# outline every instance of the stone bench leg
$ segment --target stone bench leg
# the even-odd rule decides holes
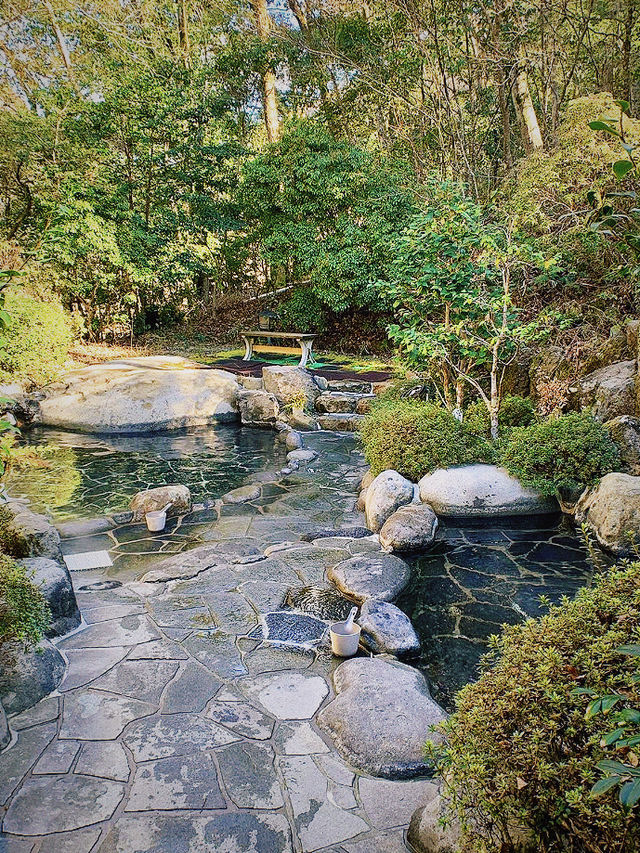
[[[299,340],[298,342],[301,348],[302,352],[301,358],[298,366],[301,368],[305,367],[309,359],[313,360],[312,354],[313,340]]]
[[[246,336],[242,336],[243,340],[245,344],[245,354],[242,361],[249,361],[252,359],[253,351],[253,346],[254,342],[253,338],[250,338]]]

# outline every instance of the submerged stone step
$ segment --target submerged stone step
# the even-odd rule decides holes
[[[353,432],[357,431],[365,416],[363,415],[351,413],[335,413],[321,415],[318,419],[319,429],[338,432]]]

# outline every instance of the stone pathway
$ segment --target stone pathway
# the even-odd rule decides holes
[[[285,617],[263,617],[280,609],[289,589],[323,585],[327,566],[372,548],[371,540],[321,537],[305,544],[299,538],[321,528],[335,529],[362,522],[354,513],[355,488],[365,466],[350,437],[319,433],[304,441],[320,457],[286,478],[263,472],[254,479],[261,484],[259,496],[244,504],[213,507],[172,522],[167,534],[152,538],[143,526],[131,524],[64,540],[66,553],[108,548],[115,563],[109,569],[74,574],[74,582],[84,622],[81,629],[57,642],[69,665],[58,692],[10,720],[15,740],[0,756],[1,853],[262,853],[321,851],[328,853],[401,853],[405,828],[414,809],[430,798],[435,786],[428,780],[397,782],[369,777],[346,765],[314,724],[316,715],[332,698],[331,673],[336,663],[324,645],[314,644],[312,629],[296,638],[300,646],[274,644],[273,639],[293,639]],[[198,560],[171,553],[200,546]],[[296,544],[269,549],[285,541]]]

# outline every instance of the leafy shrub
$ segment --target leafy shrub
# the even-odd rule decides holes
[[[379,402],[361,424],[361,432],[366,459],[374,476],[386,469],[393,469],[409,479],[415,481],[437,468],[483,460],[490,457],[491,449],[487,442],[464,431],[460,423],[445,409],[433,404],[408,401]]]
[[[600,773],[595,764],[609,756],[600,739],[612,726],[606,715],[587,717],[584,697],[576,694],[576,686],[584,684],[605,695],[621,689],[633,706],[640,700],[640,686],[635,678],[637,661],[620,653],[620,646],[638,639],[640,628],[640,563],[636,562],[600,577],[593,588],[583,588],[573,601],[565,600],[541,618],[505,628],[501,636],[492,640],[492,650],[483,660],[483,672],[478,681],[463,688],[457,696],[455,713],[439,728],[447,738],[443,746],[426,745],[446,780],[447,794],[462,821],[466,850],[480,853],[515,850],[516,827],[533,835],[528,849],[539,851],[628,851],[640,849],[640,824],[621,804],[614,789],[597,798],[589,794]]]
[[[279,308],[280,315],[283,329],[287,331],[314,332],[321,333],[327,328],[327,309],[310,288],[299,287],[294,289],[290,297]]]
[[[534,422],[536,418],[534,406],[529,399],[516,395],[508,395],[502,400],[499,413],[499,422],[500,434],[504,435],[515,427],[527,426]],[[479,400],[467,406],[464,416],[464,424],[466,429],[473,434],[489,439],[490,435],[490,420],[487,408],[483,401]]]
[[[0,378],[25,378],[37,384],[45,384],[56,377],[64,363],[73,337],[72,321],[57,301],[41,301],[23,290],[13,288],[7,291],[6,308],[10,318],[8,328],[4,331],[0,345]]]
[[[50,610],[42,591],[33,582],[26,568],[4,554],[0,554],[0,648],[4,650],[7,644],[19,643],[28,648],[38,644],[49,624],[50,618]]]
[[[601,476],[615,469],[619,461],[618,451],[606,428],[586,413],[570,413],[524,427],[513,429],[502,455],[502,464],[525,485],[535,488],[547,495],[574,496],[587,486],[593,485]]]

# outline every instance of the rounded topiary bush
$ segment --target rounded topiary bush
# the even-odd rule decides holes
[[[610,714],[592,716],[586,712],[589,699],[575,688],[588,687],[599,695],[620,693],[624,700],[616,707],[633,713],[640,701],[637,659],[620,650],[640,637],[640,563],[636,562],[601,576],[592,588],[582,588],[574,600],[550,607],[547,615],[505,628],[500,638],[493,638],[492,650],[483,660],[483,672],[478,681],[463,688],[456,697],[456,712],[439,728],[446,737],[444,747],[426,746],[444,777],[453,812],[463,821],[465,851],[503,853],[519,849],[516,839],[528,838],[527,851],[600,851],[608,853],[640,850],[640,820],[620,803],[617,786],[595,797],[590,790],[603,775],[596,763],[619,756],[621,761],[632,762],[628,751],[615,753],[602,739],[615,725]]]
[[[518,395],[507,395],[502,401],[499,412],[499,431],[501,436],[507,435],[514,427],[521,427],[528,426],[536,421],[535,409],[531,401]],[[469,404],[464,413],[464,426],[471,433],[489,439],[490,435],[490,419],[488,409],[481,399]]]
[[[416,481],[433,470],[454,465],[487,460],[492,452],[487,442],[466,432],[448,410],[433,404],[410,401],[390,401],[377,403],[361,425],[361,434],[366,459],[374,476],[387,469],[394,469],[410,480]]]
[[[547,495],[558,495],[575,499],[584,488],[594,484],[599,478],[615,469],[619,462],[619,453],[606,428],[587,413],[570,413],[533,424],[527,427],[513,429],[502,452],[502,465],[525,485],[535,488]]]

